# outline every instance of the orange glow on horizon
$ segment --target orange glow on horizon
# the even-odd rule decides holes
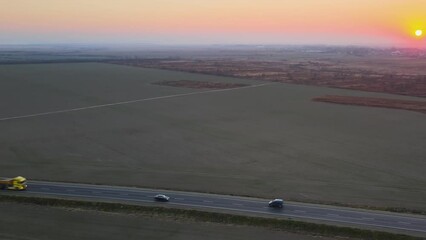
[[[150,1],[128,0],[79,0],[69,1],[47,0],[30,0],[26,1],[9,1],[0,8],[0,31],[15,33],[50,33],[61,32],[77,33],[83,35],[109,34],[126,36],[166,34],[179,36],[192,35],[196,34],[201,35],[205,34],[226,36],[240,33],[257,36],[264,34],[267,41],[272,36],[289,36],[312,37],[313,44],[316,36],[325,38],[330,35],[330,42],[338,36],[349,41],[353,37],[363,38],[367,42],[378,38],[385,39],[391,42],[408,42],[409,37],[413,41],[413,33],[420,29],[425,29],[426,5],[423,0],[389,0],[385,2],[377,0],[349,0],[345,1],[333,0],[307,0],[289,1],[267,0],[232,0],[162,0]],[[422,44],[426,47],[425,42],[415,44]]]

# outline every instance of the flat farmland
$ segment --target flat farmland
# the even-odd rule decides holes
[[[302,201],[334,202],[382,207],[400,207],[426,211],[426,116],[421,113],[399,110],[330,104],[310,101],[315,97],[327,95],[374,97],[424,101],[420,98],[377,93],[280,83],[267,83],[260,81],[97,63],[0,65],[0,176],[23,175],[30,179],[79,182],[187,190],[273,198],[278,197]],[[248,84],[252,87],[212,90],[165,86],[154,83],[166,81],[201,81],[234,84]]]
[[[333,238],[313,236],[271,230],[267,228],[242,226],[191,221],[162,216],[152,216],[140,214],[112,213],[69,208],[52,207],[2,202],[0,206],[2,209],[2,217],[0,220],[0,238],[10,240],[22,240],[35,239],[39,240],[48,239],[82,239],[95,240],[99,239],[103,240],[112,239],[171,239],[181,240],[212,239],[235,240],[266,239],[277,240],[281,239],[296,240],[325,240],[342,239],[337,237]]]

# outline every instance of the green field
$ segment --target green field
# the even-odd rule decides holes
[[[314,240],[319,238],[317,237],[271,230],[264,228],[257,228],[250,226],[242,226],[197,222],[188,220],[184,221],[181,219],[177,221],[171,218],[146,216],[139,214],[111,213],[77,209],[27,205],[23,204],[6,203],[2,202],[0,206],[2,209],[2,217],[0,220],[0,238],[10,240],[20,240],[35,239],[39,240],[48,239],[86,239],[90,240],[125,239],[129,240],[134,239],[158,239],[193,240],[200,239],[207,240],[211,239],[236,240],[264,239],[277,240],[281,239],[294,240]],[[321,237],[322,240],[330,240],[339,238],[329,238]],[[10,224],[16,222],[20,224]]]
[[[378,96],[387,97],[391,95],[325,88],[280,84],[155,99],[151,98],[204,91],[155,85],[152,82],[187,80],[255,84],[263,83],[255,81],[160,70],[136,68],[96,63],[63,64],[0,65],[0,176],[23,175],[30,179],[80,182],[152,187],[255,196],[270,198],[278,197],[304,201],[337,202],[346,204],[426,210],[426,115],[409,111],[328,104],[310,101],[314,97],[326,95]],[[134,100],[150,99],[145,101],[65,112],[52,113],[56,111]],[[48,112],[52,114],[31,117],[28,115]],[[393,95],[392,98],[417,99]],[[14,119],[5,119],[17,116],[28,116]]]

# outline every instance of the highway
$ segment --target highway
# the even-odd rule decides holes
[[[186,208],[234,213],[246,214],[265,217],[270,217],[313,221],[362,228],[387,230],[412,234],[426,236],[426,216],[393,213],[378,211],[372,211],[350,208],[336,207],[325,205],[310,204],[291,202],[285,202],[284,209],[272,209],[267,206],[268,200],[253,198],[211,194],[150,189],[125,187],[81,184],[52,182],[32,181],[28,181],[28,190],[20,192],[7,191],[7,194],[31,196],[40,196],[87,200],[109,201],[145,205],[157,205],[177,208],[181,207]],[[169,202],[161,203],[154,202],[153,197],[160,193],[165,194],[171,198]]]

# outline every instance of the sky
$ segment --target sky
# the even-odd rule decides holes
[[[0,44],[50,44],[67,43],[90,44],[164,44],[168,45],[191,44],[303,44],[356,45],[408,47],[426,48],[426,38],[415,36],[416,30],[422,30],[426,35],[426,0],[148,0],[0,0]]]

